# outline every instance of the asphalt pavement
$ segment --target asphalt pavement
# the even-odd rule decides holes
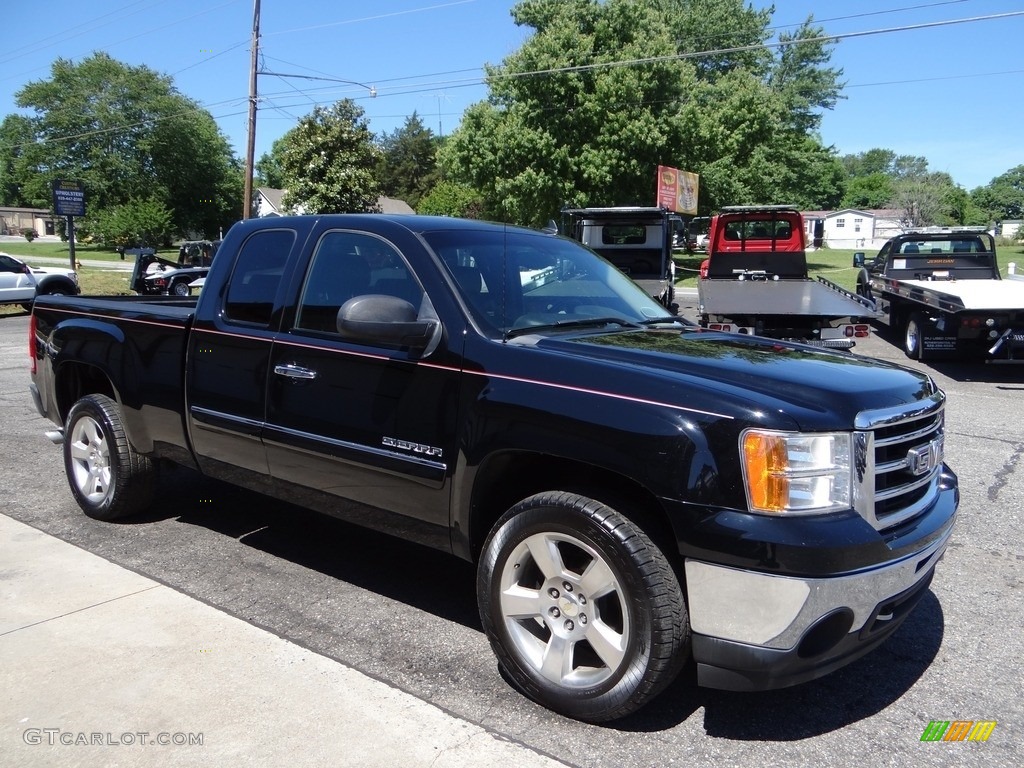
[[[1024,505],[1024,423],[1019,419],[1024,367],[908,362],[891,334],[873,334],[856,351],[930,372],[948,393],[946,458],[960,477],[962,503],[952,543],[922,604],[880,649],[829,676],[791,689],[749,695],[695,688],[684,678],[642,712],[618,723],[598,727],[565,719],[529,702],[502,680],[477,620],[472,567],[453,558],[177,469],[164,472],[152,513],[127,523],[100,523],[84,516],[69,495],[58,450],[41,435],[50,425],[35,413],[27,391],[26,315],[0,317],[0,411],[6,451],[0,451],[0,766],[228,765],[489,765],[505,759],[518,766],[553,765],[624,768],[678,765],[841,767],[851,764],[1017,768],[1024,763],[1024,702],[1019,693],[1024,645],[1024,554],[1019,533]],[[919,738],[932,720],[999,721],[987,743],[925,743]]]
[[[459,768],[484,765],[553,766],[565,764],[457,717],[421,699],[225,613],[162,584],[0,514],[0,765],[29,767],[58,765],[121,766],[259,765]]]

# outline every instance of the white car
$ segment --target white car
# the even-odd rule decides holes
[[[26,309],[30,309],[36,295],[52,294],[75,295],[80,293],[78,275],[74,270],[57,268],[44,269],[30,266],[18,259],[5,253],[0,253],[0,304],[22,304]]]

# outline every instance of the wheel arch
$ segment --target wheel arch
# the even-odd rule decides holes
[[[489,456],[475,471],[467,501],[455,507],[454,533],[456,553],[474,562],[478,561],[486,537],[499,518],[516,503],[534,494],[546,491],[565,491],[587,496],[608,505],[640,527],[659,546],[670,561],[676,564],[678,553],[672,529],[663,507],[651,491],[633,479],[604,467],[569,458],[528,451],[509,450]]]
[[[52,294],[55,290],[60,289],[65,291],[70,295],[75,295],[79,292],[79,288],[70,278],[60,275],[50,275],[37,283],[37,293],[43,295]]]
[[[106,395],[119,404],[120,398],[109,375],[99,367],[82,361],[68,361],[59,365],[54,372],[54,388],[56,405],[62,422],[66,421],[68,414],[75,403],[83,397],[92,394]]]

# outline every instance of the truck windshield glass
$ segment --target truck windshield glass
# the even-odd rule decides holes
[[[565,238],[519,231],[502,232],[462,230],[426,232],[424,238],[441,259],[474,318],[485,332],[496,335],[531,327],[579,327],[581,320],[610,318],[623,321],[624,326],[672,316],[643,290],[611,264],[587,249]]]

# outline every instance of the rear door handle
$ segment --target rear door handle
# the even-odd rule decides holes
[[[274,365],[274,372],[275,374],[298,380],[312,380],[316,378],[317,372],[313,370],[296,365],[292,363]]]

